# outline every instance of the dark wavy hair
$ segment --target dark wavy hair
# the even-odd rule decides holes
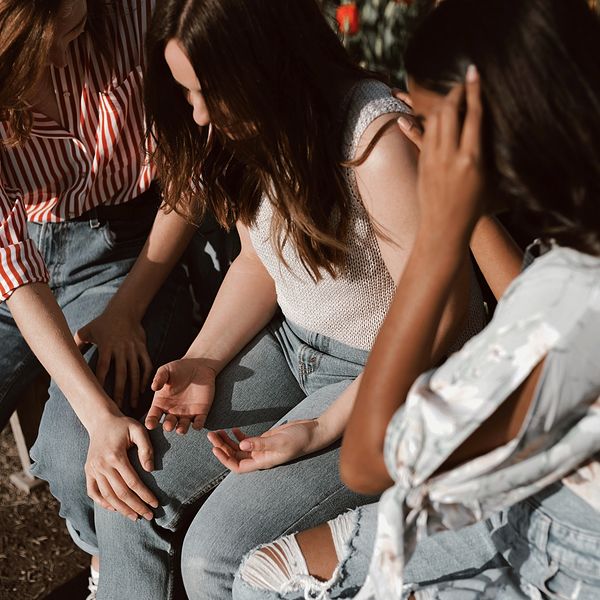
[[[453,85],[464,80],[468,64],[475,63],[481,75],[484,110],[484,154],[489,183],[507,199],[510,208],[536,214],[541,225],[537,235],[555,238],[559,243],[595,255],[600,254],[600,21],[584,0],[445,0],[420,24],[405,54],[408,75],[420,86],[445,95]]]
[[[371,76],[352,62],[315,0],[163,0],[158,6],[147,40],[147,67],[145,97],[149,131],[157,146],[155,155],[167,205],[195,223],[209,210],[223,226],[230,227],[237,219],[248,226],[254,222],[262,197],[267,196],[275,209],[271,236],[281,259],[283,245],[291,241],[309,274],[319,281],[322,268],[334,276],[345,263],[349,215],[348,191],[344,180],[342,138],[344,122],[341,106],[344,92],[334,80],[353,81]],[[211,126],[197,127],[192,118],[192,110],[168,69],[164,56],[165,45],[174,38],[182,45],[197,74],[211,119]]]
[[[39,80],[46,66],[53,39],[62,0],[48,0],[35,2],[31,0],[1,0],[0,5],[0,83],[0,119],[8,121],[11,137],[1,142],[9,146],[24,143],[29,135],[32,123],[28,100],[32,89]],[[89,0],[88,5],[88,16],[86,28],[90,33],[98,50],[107,56],[111,55],[110,43],[107,39],[107,32],[105,20],[109,4],[108,0]]]

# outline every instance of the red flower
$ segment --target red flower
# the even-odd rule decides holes
[[[340,31],[346,35],[354,35],[360,31],[360,24],[359,11],[356,2],[349,2],[338,7],[336,11],[336,18]]]

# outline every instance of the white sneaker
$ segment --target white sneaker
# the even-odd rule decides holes
[[[96,600],[96,596],[98,589],[99,573],[92,569],[91,570],[90,576],[88,579],[88,589],[90,593],[86,598],[86,600]]]

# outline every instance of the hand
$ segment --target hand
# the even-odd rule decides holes
[[[93,429],[89,430],[90,442],[85,469],[88,496],[105,509],[116,511],[136,522],[139,515],[151,521],[153,514],[150,507],[158,508],[158,501],[154,494],[144,485],[129,461],[127,450],[136,445],[140,462],[144,469],[149,472],[153,470],[153,449],[147,433],[143,426],[138,422],[122,415],[111,415],[95,421]]]
[[[232,430],[238,441],[232,440],[225,431],[208,432],[208,439],[213,445],[213,453],[222,464],[233,472],[238,473],[245,473],[262,469],[267,469],[282,464],[309,453],[318,424],[317,420],[303,420],[285,424],[268,431],[257,437],[247,437],[238,427]]]
[[[81,350],[88,344],[95,344],[98,349],[98,360],[96,370],[96,376],[103,387],[112,362],[115,374],[113,399],[120,407],[123,402],[126,383],[129,379],[130,402],[133,407],[137,407],[140,393],[145,390],[152,372],[153,366],[146,345],[146,335],[140,320],[124,311],[113,308],[109,305],[101,315],[80,329],[75,334],[75,341]]]
[[[473,229],[483,210],[482,194],[483,180],[481,169],[481,121],[480,82],[475,66],[470,66],[466,83],[455,86],[442,102],[440,108],[428,117],[419,164],[418,187],[421,215],[421,226],[431,234],[443,236],[447,243],[458,241],[461,245],[468,244]],[[459,111],[466,95],[466,115],[461,128]]]
[[[419,151],[422,149],[423,139],[423,131],[417,120],[412,114],[407,113],[399,117],[397,121],[400,128],[409,140],[416,146]],[[412,100],[409,94],[399,89],[395,88],[392,91],[393,96],[408,106],[412,109],[413,105]]]
[[[151,386],[155,393],[152,404],[145,420],[145,424],[148,429],[153,429],[157,427],[162,416],[166,415],[163,424],[163,429],[168,432],[176,429],[179,434],[186,434],[191,424],[194,429],[198,430],[203,427],[213,401],[214,396],[216,372],[213,368],[207,366],[199,359],[184,358],[167,364],[158,369]]]

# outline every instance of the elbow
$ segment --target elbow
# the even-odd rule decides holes
[[[347,444],[343,444],[340,459],[340,474],[342,482],[351,490],[362,495],[373,496],[380,494],[393,484],[393,482],[388,473],[383,458],[383,454],[357,453],[352,451]]]

